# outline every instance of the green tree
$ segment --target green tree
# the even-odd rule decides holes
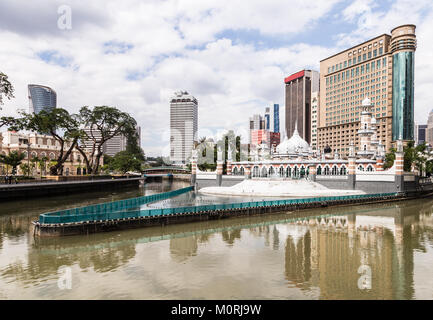
[[[6,155],[0,154],[0,162],[6,164],[4,165],[11,166],[12,168],[12,174],[16,175],[17,168],[25,157],[24,153],[18,153],[17,151],[13,151]]]
[[[414,147],[414,141],[409,141],[403,149],[404,153],[404,163],[403,167],[404,171],[411,172],[413,164],[419,171],[421,175],[426,174],[430,168],[430,164],[427,164],[428,155],[427,152],[427,145],[424,143]],[[385,157],[384,169],[387,169],[393,166],[395,159],[396,148],[391,148],[389,153],[386,154]]]
[[[118,152],[108,164],[109,168],[117,172],[124,174],[129,171],[141,172],[141,166],[142,162],[141,160],[137,158],[135,154],[132,154],[127,151],[120,151],[122,152]]]
[[[28,176],[30,176],[30,174],[32,170],[32,169],[31,165],[27,164],[28,163],[24,163],[19,166],[23,174],[23,175]]]
[[[83,157],[87,168],[87,172],[91,174],[97,174],[99,169],[101,157],[103,156],[102,148],[105,142],[115,136],[120,135],[127,137],[131,137],[135,132],[137,124],[134,118],[127,113],[121,111],[115,107],[103,106],[95,106],[92,110],[88,106],[84,106],[80,110],[79,114],[81,125],[88,130],[80,130],[80,142],[77,147],[77,149]],[[85,147],[91,150],[89,155],[84,151]]]
[[[0,73],[0,111],[3,104],[3,97],[5,97],[10,100],[10,99],[14,98],[14,88],[8,79],[8,76],[5,74],[1,72]]]
[[[77,145],[80,135],[80,131],[79,127],[80,123],[77,115],[70,115],[67,110],[61,108],[57,108],[50,111],[43,110],[37,114],[21,112],[21,117],[14,120],[10,125],[10,129],[17,130],[28,130],[39,133],[50,134],[60,145],[58,156],[56,160],[56,164],[50,168],[51,174],[56,175],[62,175],[63,171],[63,165],[68,159],[72,151]]]

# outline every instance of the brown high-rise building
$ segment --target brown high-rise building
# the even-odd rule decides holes
[[[286,129],[286,133],[289,138],[292,136],[296,125],[300,136],[309,143],[311,143],[311,106],[312,100],[311,93],[319,91],[319,74],[317,71],[307,70],[303,70],[285,78],[285,109]]]
[[[383,34],[379,36],[320,61],[320,89],[318,135],[318,148],[323,151],[327,145],[344,156],[348,155],[350,140],[354,141],[358,151],[360,140],[357,133],[360,123],[361,101],[368,97],[374,105],[373,114],[377,121],[378,133],[377,139],[385,145],[387,152],[391,146],[391,142],[398,139],[407,140],[413,140],[414,51],[416,47],[415,30],[415,25],[405,25],[392,29],[391,35]]]

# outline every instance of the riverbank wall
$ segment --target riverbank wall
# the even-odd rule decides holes
[[[52,182],[22,184],[6,185],[0,185],[0,202],[4,201],[20,199],[26,199],[53,196],[65,194],[89,192],[90,191],[109,191],[122,189],[130,187],[138,187],[143,180],[142,178],[123,178],[121,179],[108,179],[80,181]]]

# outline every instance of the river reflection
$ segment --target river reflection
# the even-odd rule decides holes
[[[0,297],[14,299],[261,299],[433,299],[432,247],[433,237],[432,198],[398,203],[319,209],[297,212],[201,222],[61,238],[36,238],[29,232],[34,213],[5,214],[0,216]],[[57,284],[59,277],[58,269],[63,266],[70,267],[72,272],[72,290],[60,290]],[[358,273],[360,265],[371,269],[371,289],[362,289],[359,285],[362,274]],[[154,186],[152,190],[136,190],[116,195],[119,199],[134,192],[154,192],[163,187]]]

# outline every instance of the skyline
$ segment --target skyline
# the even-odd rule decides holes
[[[319,70],[320,61],[338,52],[383,33],[389,34],[392,28],[402,24],[416,24],[418,45],[415,61],[415,121],[420,124],[426,123],[433,94],[429,88],[430,78],[433,73],[433,62],[429,59],[433,46],[429,41],[433,35],[433,4],[429,1],[382,1],[376,4],[372,1],[318,1],[310,5],[295,1],[289,6],[282,1],[241,3],[227,9],[224,0],[211,6],[210,2],[174,1],[140,3],[132,0],[126,6],[111,1],[101,10],[94,4],[71,3],[72,17],[72,30],[60,30],[57,26],[59,1],[41,1],[38,5],[26,3],[28,10],[22,11],[23,1],[3,1],[0,5],[0,58],[2,69],[15,87],[15,99],[5,101],[1,115],[15,115],[16,107],[28,109],[27,84],[34,83],[46,85],[57,91],[59,106],[75,112],[84,105],[113,105],[131,114],[142,128],[142,146],[147,156],[160,155],[168,143],[169,131],[169,97],[177,90],[187,90],[199,100],[199,137],[214,135],[232,129],[248,138],[248,117],[275,103],[284,105],[284,77],[303,69]],[[279,118],[285,118],[283,107]],[[35,21],[34,27],[28,21]]]

